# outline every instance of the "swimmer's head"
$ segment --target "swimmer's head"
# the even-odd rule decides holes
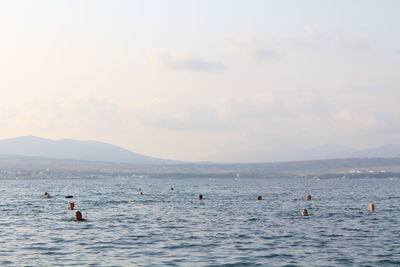
[[[203,199],[203,195],[201,194],[199,194],[198,199],[201,200]]]
[[[369,209],[370,211],[374,211],[375,209],[375,205],[373,203],[369,203]]]
[[[144,192],[140,191],[140,195],[143,195],[143,193]]]
[[[308,210],[307,209],[303,209],[302,212],[302,216],[308,216]]]
[[[306,197],[306,200],[311,200],[311,195],[308,194]]]
[[[75,216],[75,221],[85,221],[85,219],[83,219],[82,214],[80,211],[76,211]]]
[[[257,200],[262,200],[262,197],[259,195],[257,198]]]
[[[74,210],[74,206],[75,206],[74,202],[69,202],[69,208],[70,210]]]
[[[175,190],[173,189],[175,188],[171,187],[171,191]]]

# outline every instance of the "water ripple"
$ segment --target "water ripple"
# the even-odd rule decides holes
[[[2,194],[0,226],[0,266],[73,266],[77,265],[100,266],[319,266],[394,266],[400,264],[400,221],[398,215],[400,211],[400,179],[326,179],[322,182],[311,179],[242,179],[222,179],[110,179],[4,180],[0,185]],[[64,195],[73,195],[76,209],[82,211],[87,222],[74,222],[74,211],[67,210],[68,199]],[[368,212],[368,202],[376,202],[376,212]],[[310,217],[299,216],[303,207],[309,210]],[[54,195],[53,199],[45,199],[42,194],[47,191]],[[305,190],[313,196],[312,201],[305,201]],[[205,198],[201,201],[196,198],[200,192]],[[257,195],[262,195],[263,201],[256,201]],[[143,195],[139,194],[138,188],[142,188]]]

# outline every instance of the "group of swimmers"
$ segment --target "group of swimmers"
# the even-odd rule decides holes
[[[75,217],[74,221],[85,221],[87,220],[82,217],[82,213],[80,211],[76,211],[75,213]],[[69,202],[68,209],[70,210],[74,210],[75,206],[75,203],[73,202]],[[374,211],[375,210],[375,206],[374,203],[369,203],[369,209],[370,211]],[[303,209],[301,215],[304,216],[309,216],[308,211],[307,209]],[[312,195],[308,194],[306,196],[306,200],[309,201],[310,201],[312,197],[310,196]],[[52,196],[46,192],[43,194],[48,198],[52,198]],[[201,194],[199,194],[198,198],[199,200],[203,200],[203,195]],[[260,194],[257,198],[257,200],[262,200],[262,196]],[[141,195],[143,195],[143,193],[139,187],[140,196]],[[66,198],[72,198],[72,196],[66,196]],[[172,192],[174,190],[172,186],[171,189]]]
[[[80,211],[76,211],[75,213],[75,217],[74,221],[86,221],[86,219],[84,219],[81,212]],[[73,202],[69,202],[68,207],[69,210],[74,210],[75,206],[75,203]],[[45,192],[44,195],[47,198],[52,198],[52,196],[47,192]],[[72,198],[72,196],[67,196],[64,198]]]
[[[302,216],[308,216],[308,211],[307,209],[303,209],[302,212]],[[306,197],[306,201],[307,199],[308,201],[311,200],[311,195],[308,194]],[[257,198],[257,200],[262,200],[262,196],[259,195]]]
[[[375,211],[375,207],[374,203],[369,203],[369,210],[372,211],[370,212]],[[303,209],[302,212],[302,216],[308,216],[308,211],[307,209]],[[309,200],[307,201],[311,200],[311,195],[308,194],[306,197],[306,200]]]
[[[371,211],[375,211],[375,207],[374,203],[369,203],[369,210]],[[307,209],[303,209],[301,215],[304,216],[309,216],[308,211]],[[309,201],[310,201],[312,197],[310,196],[312,195],[308,194],[306,196],[306,200]],[[257,200],[262,200],[262,197],[259,195],[257,198]],[[200,200],[200,197],[199,198]]]

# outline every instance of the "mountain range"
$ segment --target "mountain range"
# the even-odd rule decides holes
[[[328,145],[318,146],[302,152],[297,155],[297,160],[312,160],[327,159],[350,158],[385,158],[400,157],[400,145],[392,144],[378,147],[359,150],[350,147],[337,145]]]
[[[31,136],[24,136],[13,138],[0,140],[0,155],[14,155],[60,159],[68,159],[90,161],[95,161],[121,163],[142,164],[168,164],[179,163],[176,161],[151,157],[132,152],[117,146],[101,142],[93,141],[81,141],[69,139],[53,140]]]
[[[133,152],[123,148],[110,144],[94,141],[81,141],[69,139],[52,140],[33,136],[22,136],[13,138],[0,140],[0,155],[13,155],[59,159],[67,159],[104,162],[138,164],[181,164],[186,162],[151,157]],[[338,159],[343,158],[391,158],[400,157],[400,145],[387,145],[379,147],[361,150],[357,150],[346,146],[330,145],[325,145],[303,151],[295,155],[291,155],[290,159],[298,161],[305,160]]]

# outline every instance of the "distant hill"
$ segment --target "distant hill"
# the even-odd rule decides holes
[[[391,145],[387,145],[375,148],[367,149],[358,151],[354,154],[358,157],[400,157],[400,145],[392,144]]]
[[[270,178],[323,175],[326,178],[329,173],[331,177],[345,176],[352,177],[400,177],[400,158],[359,158],[337,159],[317,160],[271,163],[239,163],[233,164],[211,163],[154,164],[139,164],[75,160],[69,159],[60,159],[11,155],[0,155],[0,178],[76,178],[108,176],[141,177],[194,178],[209,177],[242,178]]]
[[[311,160],[328,159],[351,158],[389,158],[400,157],[400,145],[392,144],[373,148],[359,150],[344,146],[336,145],[325,145],[312,148],[304,151],[295,156],[295,160]]]
[[[81,141],[69,139],[53,140],[31,136],[24,136],[8,139],[0,140],[0,155],[15,155],[29,157],[36,157],[50,159],[61,159],[100,162],[135,164],[141,165],[145,164],[158,165],[181,164],[185,165],[185,169],[188,167],[196,169],[199,166],[207,166],[210,168],[214,165],[218,165],[218,169],[233,165],[244,167],[248,164],[238,164],[198,163],[188,165],[184,162],[170,160],[150,157],[133,152],[114,145],[95,141]],[[301,165],[301,169],[309,169],[305,166],[312,160],[339,159],[346,159],[345,162],[349,162],[349,159],[378,158],[400,158],[400,145],[387,145],[371,149],[359,150],[344,146],[332,145],[326,145],[313,148],[292,156],[291,162],[262,163],[254,165],[250,164],[252,168],[256,166],[271,167],[275,170],[275,167],[284,165],[283,169],[292,169],[293,166]],[[312,162],[314,167],[322,162]],[[299,162],[294,165],[294,161]],[[305,165],[301,162],[306,161]],[[332,161],[337,163],[341,161]]]
[[[121,163],[140,164],[169,164],[178,163],[178,161],[169,160],[150,157],[133,152],[114,145],[95,141],[80,141],[68,139],[53,140],[31,136],[25,136],[0,140],[0,155],[14,155],[49,158],[60,159],[69,159],[89,161],[97,161]]]

